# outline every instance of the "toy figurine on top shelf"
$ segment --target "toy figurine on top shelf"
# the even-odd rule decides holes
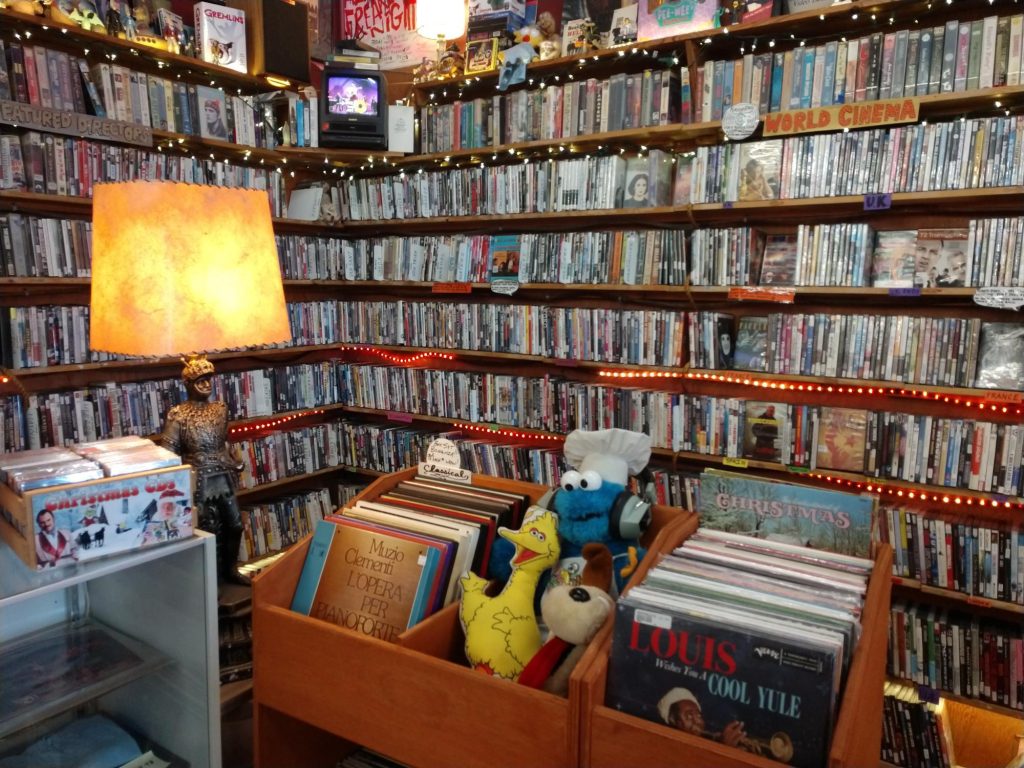
[[[106,32],[105,27],[95,4],[92,0],[51,0],[47,7],[50,18],[58,23],[70,26],[78,26],[87,31]]]
[[[595,23],[588,18],[574,19],[568,22],[563,31],[563,55],[568,56],[587,53],[599,48],[601,44],[601,35]]]
[[[440,57],[435,72],[435,78],[440,79],[447,79],[459,77],[463,73],[464,67],[464,57],[457,44],[452,41],[447,47]]]

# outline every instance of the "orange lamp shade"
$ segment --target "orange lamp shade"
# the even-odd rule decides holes
[[[95,187],[93,211],[90,347],[94,350],[141,356],[168,356],[267,345],[291,340],[291,336],[267,194],[262,191],[177,183],[135,181],[100,185]]]

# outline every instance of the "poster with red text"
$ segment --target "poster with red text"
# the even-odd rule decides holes
[[[381,53],[380,66],[385,70],[419,65],[424,58],[436,59],[436,42],[420,36],[416,31],[415,17],[416,3],[399,0],[344,0],[341,4],[341,12],[336,18],[336,39],[343,40],[357,39]]]

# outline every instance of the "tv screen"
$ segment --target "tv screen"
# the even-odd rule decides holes
[[[378,115],[379,86],[376,79],[368,77],[338,76],[329,75],[327,79],[327,99],[328,113],[335,115],[362,115],[373,117]]]

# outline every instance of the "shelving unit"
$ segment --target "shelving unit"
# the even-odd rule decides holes
[[[106,714],[128,730],[156,744],[158,753],[162,750],[196,767],[221,765],[221,756],[217,669],[216,604],[214,537],[200,531],[192,538],[131,553],[39,573],[28,570],[7,547],[0,547],[0,642],[5,647],[32,632],[48,628],[54,630],[90,619],[115,630],[148,648],[167,663],[99,694],[83,688],[82,694],[62,702],[63,720],[83,704]],[[0,741],[0,752],[28,746],[17,733]],[[54,723],[48,722],[28,733],[35,739]]]

